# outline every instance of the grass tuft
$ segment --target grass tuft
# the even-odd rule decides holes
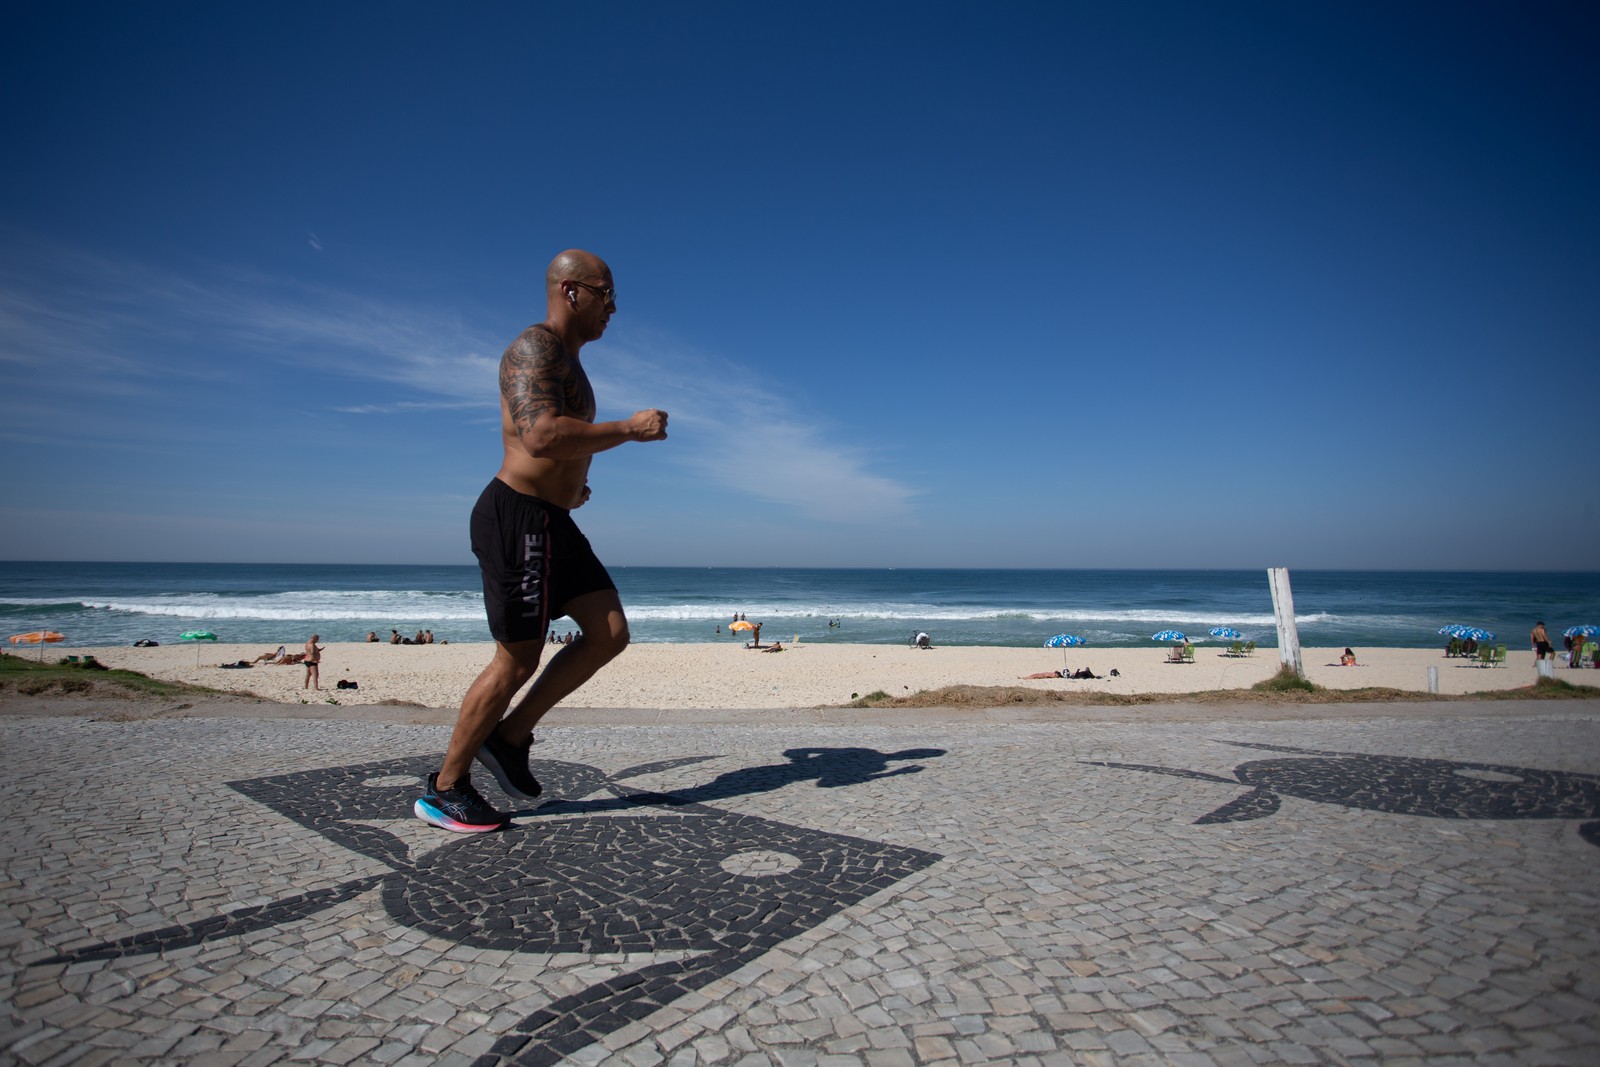
[[[1285,665],[1272,677],[1256,684],[1251,687],[1253,691],[1268,693],[1317,693],[1320,688],[1299,675],[1291,666]]]

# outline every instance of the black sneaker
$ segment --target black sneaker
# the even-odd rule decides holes
[[[529,755],[532,743],[531,736],[525,744],[518,746],[501,739],[496,728],[476,753],[477,760],[491,772],[506,795],[515,799],[532,800],[541,794],[542,788],[529,770]]]
[[[511,819],[489,805],[473,786],[469,778],[462,778],[454,788],[438,789],[436,785],[437,774],[430,774],[427,779],[427,788],[424,796],[414,803],[414,813],[417,818],[454,832],[467,833],[494,831],[506,826]]]

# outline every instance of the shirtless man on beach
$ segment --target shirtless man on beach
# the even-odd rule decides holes
[[[1530,642],[1536,654],[1536,660],[1542,660],[1548,657],[1553,657],[1553,648],[1551,644],[1543,621],[1539,621],[1530,634]]]
[[[316,643],[319,639],[319,635],[313,634],[305,645],[304,662],[306,669],[306,675],[303,688],[312,688],[320,690],[319,668],[320,664],[320,654],[324,649]]]
[[[665,440],[668,414],[652,408],[623,420],[595,423],[596,401],[578,355],[583,345],[601,337],[617,305],[610,267],[591,253],[571,249],[554,258],[546,274],[546,321],[525,330],[503,354],[499,374],[504,452],[503,465],[478,500],[471,515],[471,542],[481,568],[489,627],[495,641],[493,660],[467,691],[439,773],[429,775],[426,793],[413,805],[416,817],[455,832],[498,830],[510,821],[477,793],[469,778],[474,757],[489,769],[509,797],[531,800],[542,791],[527,766],[534,725],[554,706],[619,654],[629,642],[629,629],[615,586],[569,514],[591,497],[587,477],[593,455],[627,443]],[[553,618],[572,617],[582,636],[560,649],[516,707],[506,714],[512,698],[536,672]]]

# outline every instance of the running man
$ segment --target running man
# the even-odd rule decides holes
[[[481,568],[488,625],[496,643],[492,661],[467,691],[440,772],[429,775],[426,793],[413,805],[416,817],[455,832],[498,830],[510,821],[479,794],[469,779],[473,758],[483,763],[510,798],[533,799],[542,791],[527,765],[534,726],[558,702],[578,688],[629,644],[629,629],[615,585],[569,514],[591,497],[586,478],[594,455],[631,441],[648,442],[666,439],[667,412],[649,408],[620,421],[595,423],[596,399],[578,356],[583,345],[601,337],[617,305],[610,267],[591,253],[572,249],[557,256],[546,271],[546,321],[525,330],[503,354],[499,374],[504,452],[503,465],[475,504],[471,518],[471,543]],[[510,701],[536,672],[554,618],[571,616],[581,636],[561,648],[509,715]]]

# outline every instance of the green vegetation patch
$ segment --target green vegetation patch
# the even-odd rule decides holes
[[[1471,699],[1490,700],[1521,699],[1600,699],[1600,687],[1574,684],[1561,679],[1539,677],[1531,688],[1479,692],[1471,694]]]
[[[51,694],[82,696],[99,695],[124,697],[139,696],[169,697],[187,695],[225,696],[222,691],[191,684],[154,679],[135,671],[105,668],[93,662],[70,662],[63,660],[48,663],[0,652],[0,692],[32,696]]]
[[[1307,693],[1317,693],[1320,688],[1295,672],[1293,667],[1285,665],[1272,677],[1256,684],[1251,687],[1253,691],[1276,694],[1302,692]]]

